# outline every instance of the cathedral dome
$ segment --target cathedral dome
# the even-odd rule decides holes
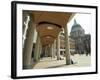
[[[82,29],[81,25],[76,22],[76,20],[74,20],[74,23],[71,29],[71,32],[70,33],[71,37],[75,38],[80,36],[84,36],[84,32],[85,32],[83,28]]]
[[[83,29],[80,24],[77,23],[75,19],[74,22],[74,23],[71,29],[71,32],[78,31],[78,30],[83,31]]]

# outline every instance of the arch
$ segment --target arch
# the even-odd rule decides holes
[[[49,24],[54,25],[60,28],[61,28],[63,27],[58,24],[50,22],[44,21],[41,22],[40,23],[39,21],[38,26],[40,25]]]

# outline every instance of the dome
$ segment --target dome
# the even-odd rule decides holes
[[[83,31],[83,29],[80,24],[77,23],[75,19],[74,22],[74,23],[71,29],[71,32],[81,30],[79,31]]]
[[[76,20],[74,20],[74,23],[71,29],[70,35],[72,36],[70,37],[75,37],[84,36],[84,32],[85,32],[83,28],[82,29],[81,25],[76,22]]]

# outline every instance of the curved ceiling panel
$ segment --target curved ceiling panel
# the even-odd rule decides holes
[[[49,36],[44,36],[46,37],[42,37],[41,40],[43,46],[45,46],[53,43],[54,42],[54,38]]]
[[[58,34],[61,30],[61,28],[57,27],[58,26],[47,24],[43,24],[45,25],[40,25],[36,27],[36,28],[39,33],[40,37],[42,37],[46,35],[50,35],[54,37],[57,37]]]
[[[36,11],[35,13],[34,11],[35,21],[37,25],[39,22],[45,21],[57,24],[63,26],[61,27],[65,27],[66,24],[69,19],[69,18],[72,14],[73,13],[60,12],[50,12],[40,11]]]
[[[63,28],[65,27],[69,19],[69,18],[72,14],[73,13],[61,12],[54,12],[40,11],[33,11],[33,13],[35,20],[37,32],[38,32],[41,39],[42,44],[43,46],[47,45],[52,44],[57,37],[59,33],[62,29]]]
[[[51,24],[41,24],[43,25],[38,25],[36,28],[38,32],[40,37],[41,37],[41,40],[43,45],[52,43],[54,40],[58,35],[58,34],[61,30],[61,28],[59,26]]]

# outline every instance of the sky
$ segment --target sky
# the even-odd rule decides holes
[[[68,24],[68,33],[70,36],[70,33],[72,26],[74,23],[74,19],[76,19],[76,22],[81,25],[81,27],[85,30],[85,34],[91,34],[91,14],[86,14],[79,13],[75,14],[75,15],[72,19],[72,21],[71,19],[69,23]]]

